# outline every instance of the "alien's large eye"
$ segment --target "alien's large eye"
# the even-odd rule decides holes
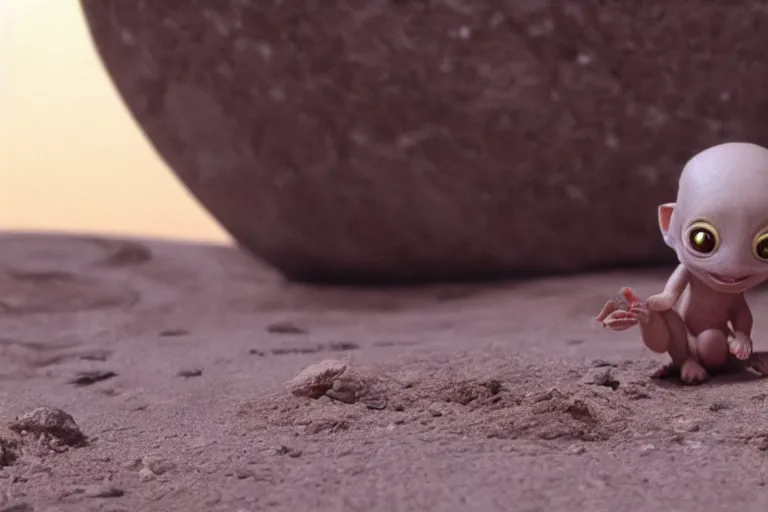
[[[692,224],[688,230],[688,241],[690,246],[693,250],[701,255],[709,255],[715,252],[720,247],[720,238],[717,229],[710,223],[703,221],[699,221]]]
[[[764,261],[768,261],[768,233],[764,233],[757,236],[753,243],[753,252],[755,256],[759,259]]]

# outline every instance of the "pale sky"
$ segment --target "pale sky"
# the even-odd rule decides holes
[[[36,230],[99,233],[225,241],[230,239],[187,192],[156,155],[121,103],[92,46],[77,0],[0,0],[0,230]]]

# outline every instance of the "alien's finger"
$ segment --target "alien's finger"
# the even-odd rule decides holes
[[[640,300],[632,290],[628,287],[624,287],[620,289],[620,293],[626,300],[630,307],[640,302]]]
[[[608,327],[613,331],[619,332],[627,330],[635,326],[637,322],[629,322],[625,323],[621,322],[623,323],[618,323],[612,324]]]
[[[650,316],[650,312],[645,308],[636,304],[630,311],[632,313],[636,316],[639,321],[644,323],[648,322]]]
[[[627,318],[623,319],[614,319],[607,322],[602,325],[609,328],[615,331],[622,331],[631,328],[637,324],[637,320],[633,318]]]
[[[611,299],[607,301],[603,308],[600,312],[595,318],[598,322],[601,322],[607,318],[609,314],[615,312],[618,308],[617,302]]]

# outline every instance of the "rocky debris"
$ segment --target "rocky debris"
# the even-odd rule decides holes
[[[85,489],[84,493],[86,497],[93,498],[118,498],[124,496],[125,492],[124,490],[109,484],[99,484]]]
[[[140,459],[136,459],[128,466],[134,470],[138,469],[139,479],[143,482],[148,482],[173,470],[177,466],[172,462],[161,457],[153,456],[146,456]]]
[[[500,381],[496,379],[466,379],[450,383],[446,385],[436,394],[438,398],[446,402],[455,403],[462,405],[471,405],[475,406],[488,401],[495,401],[502,389],[502,385]]]
[[[616,390],[620,387],[620,381],[614,377],[612,367],[608,366],[601,366],[592,369],[585,374],[582,380],[582,383],[590,385],[594,385],[606,387]]]
[[[307,330],[291,322],[284,321],[282,322],[276,322],[267,326],[266,331],[272,334],[301,335],[309,334]]]
[[[11,465],[21,456],[21,440],[18,434],[9,429],[4,428],[0,428],[0,468]]]
[[[184,369],[177,372],[177,377],[186,378],[201,377],[204,371],[200,368],[194,368],[192,369]]]
[[[358,349],[360,348],[358,344],[350,341],[333,341],[329,343],[324,343],[308,346],[283,346],[271,349],[270,350],[270,354],[278,356],[287,355],[312,354],[325,351],[334,352],[345,352]],[[258,350],[254,350],[252,353],[258,352]]]
[[[302,450],[289,447],[285,445],[280,445],[275,452],[279,455],[286,455],[292,458],[298,458],[303,454]]]
[[[182,328],[170,328],[159,332],[158,335],[161,337],[172,337],[187,336],[191,333],[187,330]]]
[[[347,369],[347,364],[337,360],[330,359],[326,359],[308,366],[303,370],[287,384],[289,390],[293,395],[314,398],[319,398],[334,388],[334,381],[340,377]]]
[[[14,421],[10,423],[9,428],[23,437],[31,435],[36,436],[40,443],[55,451],[64,451],[68,447],[77,447],[85,445],[87,441],[86,437],[77,425],[71,415],[60,409],[45,407],[39,407],[19,415]]]
[[[326,392],[326,396],[334,400],[344,403],[351,404],[357,402],[360,398],[367,390],[365,383],[355,375],[347,371],[333,380],[331,389]]]
[[[116,377],[116,373],[112,371],[100,371],[87,371],[78,373],[75,377],[70,380],[69,383],[79,387],[87,386]]]
[[[33,506],[28,503],[25,502],[0,508],[0,512],[34,512],[35,510]]]
[[[314,397],[309,401],[286,400],[285,395],[277,395],[271,400],[250,406],[248,414],[258,416],[272,424],[291,428],[295,434],[330,435],[359,428],[393,428],[407,424],[431,424],[432,428],[463,436],[479,434],[494,438],[513,439],[519,438],[589,442],[606,440],[625,430],[633,409],[628,404],[635,400],[649,396],[639,387],[628,381],[625,392],[614,392],[611,367],[598,367],[589,379],[546,389],[531,386],[532,380],[519,378],[519,374],[457,378],[454,373],[409,380],[407,373],[380,373],[363,376],[340,361],[326,360],[308,367],[288,384],[296,397]],[[364,407],[342,407],[356,402]],[[453,421],[443,421],[448,416]]]
[[[311,365],[307,367],[286,385],[293,395],[317,399],[324,396],[341,403],[348,404],[353,404],[364,398],[370,400],[374,405],[371,409],[383,408],[382,404],[386,403],[383,393],[372,395],[375,379],[363,376],[358,372],[351,369],[347,364],[337,360],[327,359]]]

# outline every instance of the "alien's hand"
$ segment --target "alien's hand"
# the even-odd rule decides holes
[[[665,311],[669,310],[673,308],[675,303],[675,298],[670,294],[662,292],[662,293],[657,294],[650,297],[646,300],[646,306],[649,310],[659,312]]]
[[[729,340],[728,344],[730,353],[740,360],[746,360],[751,356],[753,347],[752,340],[746,334],[737,332],[732,339]]]

